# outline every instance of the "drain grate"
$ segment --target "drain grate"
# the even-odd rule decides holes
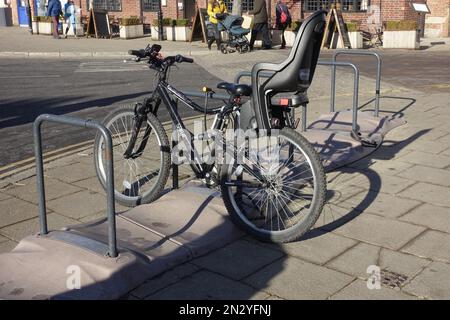
[[[405,275],[391,271],[385,269],[381,270],[381,284],[390,288],[399,288],[407,281],[408,277]]]

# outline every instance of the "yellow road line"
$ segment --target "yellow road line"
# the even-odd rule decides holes
[[[450,83],[434,83],[436,84],[425,85],[422,87],[431,88],[446,89],[450,88]]]

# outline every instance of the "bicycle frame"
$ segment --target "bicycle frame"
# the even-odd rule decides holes
[[[144,150],[151,132],[151,127],[147,127],[141,143],[138,148],[137,151],[133,152],[136,143],[137,137],[142,125],[146,120],[146,115],[151,111],[156,117],[161,101],[165,104],[178,135],[186,143],[190,146],[192,161],[189,163],[197,178],[205,178],[214,180],[214,176],[211,173],[215,165],[203,163],[201,157],[193,146],[195,137],[191,131],[187,129],[178,111],[177,102],[180,101],[193,110],[208,115],[216,115],[211,128],[215,132],[223,129],[224,119],[241,106],[233,102],[233,96],[230,95],[229,102],[220,107],[208,109],[199,105],[193,101],[183,93],[166,82],[167,75],[170,65],[166,64],[159,68],[152,66],[150,67],[157,71],[159,76],[157,85],[150,98],[144,100],[144,104],[135,106],[135,120],[129,144],[124,154],[124,158],[135,158],[140,156]],[[259,174],[253,173],[260,182],[264,183],[266,179]],[[247,164],[241,164],[244,170],[251,172],[253,171]],[[237,148],[233,148],[232,153],[237,160],[238,153]],[[214,148],[210,155],[215,156]],[[204,93],[206,98],[208,93]]]
[[[196,111],[205,113],[205,109],[201,107],[177,89],[163,81],[160,80],[155,91],[157,96],[162,100],[166,107],[179,136],[190,145],[193,145],[193,133],[187,129],[177,109],[177,102],[169,95],[171,94],[179,101],[180,101],[190,108]],[[206,173],[212,171],[212,165],[205,165],[201,163],[197,150],[195,148],[191,148],[193,162],[190,163],[191,168],[198,177],[204,178]],[[226,105],[222,107],[210,110],[206,110],[206,114],[215,114],[216,116],[215,120],[211,129],[220,129],[221,124],[225,113]],[[191,139],[188,139],[187,133],[189,133]]]
[[[192,146],[195,139],[195,137],[191,131],[186,128],[177,110],[177,104],[170,95],[171,94],[177,99],[192,109],[199,112],[205,112],[205,109],[201,107],[177,89],[163,81],[160,81],[157,86],[156,91],[157,95],[162,99],[168,110],[177,131],[184,141]],[[193,162],[189,164],[198,178],[207,178],[212,177],[208,174],[212,171],[214,164],[205,164],[201,162],[201,158],[196,149],[195,148],[191,148]],[[214,114],[216,115],[211,128],[213,130],[221,130],[224,118],[234,110],[234,106],[229,104],[224,105],[224,106],[210,110],[206,109],[206,114]],[[247,164],[241,164],[243,168],[249,172],[253,171]],[[233,150],[233,156],[237,158],[238,151],[235,147]],[[257,173],[258,178],[261,182],[265,179]],[[186,132],[190,134],[190,139],[187,137]],[[212,156],[214,156],[214,150],[212,150]]]

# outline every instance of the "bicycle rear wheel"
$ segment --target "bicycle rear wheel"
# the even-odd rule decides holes
[[[224,203],[234,223],[248,233],[261,240],[279,243],[292,241],[298,239],[312,227],[320,215],[325,201],[326,183],[324,170],[319,157],[309,142],[298,133],[289,128],[283,128],[277,135],[263,141],[258,141],[258,146],[256,151],[251,147],[245,147],[246,151],[241,158],[231,160],[231,163],[223,165],[221,172],[221,189]]]
[[[170,170],[170,147],[167,135],[159,120],[151,112],[147,116],[147,121],[143,123],[137,137],[133,152],[137,150],[146,136],[147,144],[141,155],[126,159],[124,155],[129,143],[134,122],[134,105],[123,106],[111,112],[102,122],[111,134],[113,143],[114,177],[114,185],[116,201],[123,205],[131,207],[144,203],[148,203],[153,201],[160,195],[163,190],[168,178]],[[94,154],[96,172],[102,186],[106,189],[106,156],[103,136],[97,134],[95,141]]]

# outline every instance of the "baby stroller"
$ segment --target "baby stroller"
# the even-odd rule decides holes
[[[251,30],[242,27],[243,19],[242,17],[234,15],[226,15],[223,20],[219,20],[219,30],[226,32],[228,37],[227,41],[221,43],[220,48],[221,52],[225,54],[234,52],[245,53],[250,50],[249,42],[246,36]]]

